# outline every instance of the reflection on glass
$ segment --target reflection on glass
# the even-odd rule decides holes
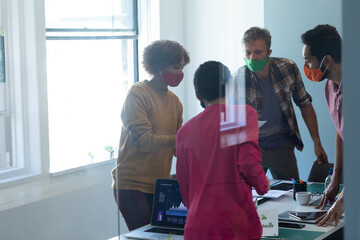
[[[251,188],[254,187],[258,193],[263,194],[267,192],[268,188],[267,180],[261,164],[261,154],[258,145],[258,119],[254,108],[248,105],[226,104],[226,84],[232,82],[229,69],[220,62],[208,61],[198,67],[194,76],[194,85],[197,98],[206,105],[205,109],[182,126],[177,133],[176,142],[176,174],[184,204],[189,209],[186,220],[185,235],[190,239],[214,239],[218,238],[227,239],[260,239],[262,230],[258,215],[251,195]],[[224,219],[231,219],[231,221],[224,221]],[[216,231],[212,230],[216,225]],[[230,98],[235,96],[230,94]]]

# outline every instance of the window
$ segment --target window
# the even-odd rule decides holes
[[[96,1],[80,0],[45,0],[46,26],[47,72],[50,162],[50,172],[56,172],[110,159],[116,156],[121,127],[120,114],[122,103],[128,89],[137,79],[138,72],[137,59],[138,32],[137,27],[137,1],[115,0],[100,0]]]
[[[30,100],[33,94],[37,94],[37,90],[34,90],[35,86],[34,81],[37,77],[36,54],[34,54],[37,48],[34,39],[28,38],[29,29],[25,27],[34,24],[34,19],[26,22],[27,16],[24,16],[18,7],[18,1],[0,0],[0,50],[1,54],[0,63],[0,183],[13,179],[18,175],[29,176],[32,174],[39,174],[41,170],[40,164],[35,164],[31,163],[31,159],[39,158],[41,154],[41,150],[39,146],[39,109],[30,107],[36,105],[37,99]],[[29,46],[28,53],[30,57],[29,62],[25,62],[24,51]],[[15,17],[22,15],[22,19]],[[27,113],[32,112],[31,116]],[[32,86],[27,88],[24,86]],[[32,139],[28,141],[25,139]]]
[[[7,83],[6,82],[5,59],[4,33],[1,29],[0,36],[0,132],[3,134],[0,134],[0,170],[8,169],[13,166],[13,162],[11,156],[11,140],[12,142],[11,133],[11,122],[12,114],[9,108],[7,99],[8,95]]]
[[[49,172],[56,172],[107,160],[116,157],[121,125],[120,116],[121,106],[129,87],[138,80],[138,46],[146,45],[148,41],[146,17],[150,7],[149,1],[142,1],[139,6],[137,0],[96,0],[92,1],[82,0],[73,1],[65,0],[0,0],[0,183],[7,183],[33,176],[48,176]],[[145,23],[141,32],[144,37],[140,38],[138,28],[138,7],[142,8],[141,22]]]

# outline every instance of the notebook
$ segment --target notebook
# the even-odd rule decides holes
[[[171,235],[171,239],[183,239],[184,228],[187,214],[187,209],[184,205],[180,191],[180,188],[177,180],[173,179],[156,179],[153,207],[151,219],[151,224],[142,227],[129,232],[124,237],[139,239],[169,239],[169,235]]]

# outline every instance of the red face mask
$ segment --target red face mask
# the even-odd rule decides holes
[[[179,85],[183,78],[184,74],[185,73],[176,74],[178,73],[172,73],[167,71],[163,73],[162,72],[162,76],[167,85],[172,86],[170,87],[175,87]]]
[[[327,77],[323,75],[327,72],[327,67],[322,73],[321,67],[322,63],[324,59],[324,57],[320,64],[319,68],[313,69],[311,69],[305,66],[305,63],[303,66],[303,70],[306,77],[310,80],[315,82],[319,82],[325,79]]]

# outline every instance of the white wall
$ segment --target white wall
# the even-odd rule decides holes
[[[194,73],[199,65],[204,62],[210,60],[215,60],[220,61],[229,67],[230,71],[234,71],[244,64],[243,58],[244,56],[241,41],[243,32],[253,24],[259,26],[264,26],[263,0],[248,1],[228,0],[224,1],[220,0],[184,0],[184,25],[185,47],[190,52],[191,60],[190,64],[186,69],[185,98],[181,99],[184,105],[184,122],[198,114],[202,109],[195,95],[193,84],[193,79]],[[251,24],[248,20],[251,19]]]
[[[184,107],[184,122],[185,122],[200,112],[201,108],[199,103],[195,96],[193,84],[193,76],[195,71],[200,64],[209,60],[214,60],[221,61],[229,67],[231,71],[234,71],[243,64],[243,52],[241,44],[242,33],[251,26],[248,19],[252,19],[251,23],[260,26],[264,26],[263,0],[257,0],[249,2],[234,0],[229,0],[225,1],[219,0],[160,0],[160,38],[175,40],[182,44],[190,54],[191,62],[185,68],[185,76],[183,82],[175,88],[170,89],[177,94],[182,102]]]
[[[302,51],[303,45],[301,41],[301,35],[308,30],[313,28],[319,24],[330,24],[336,27],[340,34],[342,34],[342,2],[338,0],[316,0],[318,1],[308,0],[299,1],[291,0],[279,0],[275,1],[264,1],[265,17],[265,27],[272,33],[272,56],[290,58],[296,62],[302,74],[303,81],[307,90],[313,99],[313,105],[318,119],[320,136],[324,148],[328,156],[330,162],[334,162],[335,151],[334,144],[336,131],[328,110],[324,93],[325,81],[318,83],[312,82],[305,77],[302,70],[303,62]],[[295,151],[298,161],[298,165],[301,179],[306,180],[310,171],[312,165],[316,158],[314,151],[314,146],[312,140],[298,108],[294,105],[301,135],[305,146],[302,152]]]
[[[43,180],[38,187],[34,186],[28,193],[23,188],[12,194],[20,206],[0,211],[0,239],[9,240],[31,239],[42,240],[62,240],[66,239],[77,240],[90,239],[94,240],[107,239],[118,235],[118,214],[111,187],[111,177],[110,172],[114,165],[110,163],[91,169],[82,171],[78,173],[61,176],[53,178],[50,183],[53,187],[49,190],[44,187]],[[122,218],[120,224],[121,232],[128,231]],[[36,200],[32,201],[32,197],[37,198],[37,196],[42,196],[42,200]],[[8,189],[0,191],[9,193]],[[3,198],[9,198],[9,196],[2,195]]]
[[[184,24],[183,26],[184,18],[184,11],[183,7],[184,5],[184,1],[174,0],[159,0],[159,23],[160,27],[159,32],[159,39],[174,40],[178,42],[186,48],[184,41]],[[185,72],[185,76],[182,83],[178,87],[170,88],[181,100],[184,103],[181,99],[185,99],[185,85],[184,83],[188,81],[188,77]]]

